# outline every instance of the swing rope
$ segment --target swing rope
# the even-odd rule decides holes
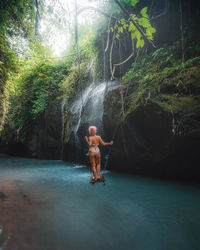
[[[120,113],[119,114],[119,119],[118,117],[119,121],[120,121],[122,117],[124,113],[124,112],[123,108],[126,101],[128,95],[128,91],[131,84],[131,80],[129,79],[128,85],[124,96],[123,98],[123,102]],[[110,148],[108,153],[106,157],[105,158],[105,162],[103,170],[105,172],[107,168],[109,159],[111,154],[111,150],[113,149]],[[137,51],[136,57],[135,60],[133,67],[133,72],[134,70],[140,53],[140,47]],[[112,139],[113,141],[115,137],[118,130],[120,126],[120,122],[119,123],[115,128],[114,132],[113,133]],[[121,81],[121,74],[120,76],[120,83]],[[123,93],[122,94],[123,96]]]

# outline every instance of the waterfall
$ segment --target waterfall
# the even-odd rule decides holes
[[[88,69],[91,83],[92,82],[94,82],[94,78],[93,69],[94,63],[94,59],[92,59],[90,63],[89,69]]]
[[[61,148],[60,153],[61,151],[60,155],[60,158],[62,161],[63,157],[63,151],[64,135],[64,123],[65,107],[65,97],[64,99],[61,103],[61,134],[60,143],[61,147],[59,148]]]
[[[75,140],[75,144],[78,148],[80,144],[79,142],[79,138],[78,134],[81,126],[83,129],[85,134],[85,136],[88,132],[87,128],[91,125],[93,125],[97,127],[98,134],[103,135],[103,120],[102,122],[104,108],[103,106],[105,94],[109,91],[113,90],[114,88],[118,87],[118,83],[117,81],[113,82],[103,82],[97,83],[93,82],[81,92],[77,99],[73,102],[70,108],[70,112],[72,116],[72,131],[74,135]]]

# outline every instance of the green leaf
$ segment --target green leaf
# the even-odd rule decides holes
[[[136,20],[134,21],[138,20],[137,16],[135,14],[131,14],[130,16],[132,20]]]
[[[141,34],[137,29],[135,33],[136,33],[136,36],[137,40],[140,40],[142,35]]]
[[[142,39],[141,42],[141,49],[144,45],[144,39]]]
[[[147,13],[147,9],[149,8],[145,7],[141,10],[141,15],[146,18],[150,18],[149,17]]]
[[[128,25],[126,22],[123,26],[124,30],[125,29],[129,26]]]
[[[121,20],[121,24],[123,25],[126,24],[126,21],[123,17]]]
[[[140,0],[124,0],[122,1],[126,4],[134,7]]]
[[[153,35],[152,34],[156,32],[156,29],[152,27],[150,27],[146,29],[146,35],[148,39],[153,40]]]
[[[140,40],[138,40],[136,44],[136,48],[139,48],[140,46]]]
[[[134,24],[131,22],[130,21],[129,28],[129,32],[136,29]]]
[[[141,0],[131,0],[131,5],[134,6]]]
[[[139,24],[145,28],[151,27],[151,25],[148,19],[143,17],[138,19],[139,20]]]
[[[155,33],[156,31],[156,29],[152,27],[150,28],[152,33]]]
[[[17,11],[18,10],[16,6],[12,6],[12,8],[16,13]]]
[[[146,35],[149,40],[153,40],[153,38],[152,33],[150,29],[147,29],[146,31]]]
[[[132,32],[131,35],[132,40],[134,40],[136,37],[136,32]]]
[[[18,5],[21,7],[23,7],[23,4],[24,0],[18,0]]]
[[[136,48],[142,47],[141,48],[144,46],[144,39],[139,40],[141,39],[139,39],[136,44]]]

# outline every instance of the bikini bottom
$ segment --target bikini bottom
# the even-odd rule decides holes
[[[89,149],[89,153],[90,152],[97,154],[100,152],[100,151],[98,147],[90,147]]]

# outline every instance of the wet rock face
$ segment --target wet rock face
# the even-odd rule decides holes
[[[38,158],[53,159],[60,159],[61,157],[61,125],[62,127],[61,120],[61,108],[60,101],[55,104],[51,104],[45,111],[41,118],[37,120],[33,127],[29,132],[25,144],[28,148],[32,157]]]
[[[112,138],[114,134],[114,142],[109,159],[109,168],[114,169],[131,171],[137,174],[178,178],[180,177],[187,178],[187,177],[196,178],[198,171],[196,167],[196,162],[198,159],[198,148],[200,147],[200,143],[197,137],[192,133],[178,135],[172,132],[172,114],[163,110],[161,107],[153,103],[149,103],[137,109],[129,114],[123,122],[119,122],[119,111],[121,107],[120,94],[119,90],[115,90],[115,92],[111,92],[105,97],[104,106],[104,114],[103,119],[105,135],[106,138]]]
[[[50,104],[43,114],[28,127],[26,131],[26,137],[23,143],[14,141],[9,143],[6,145],[0,145],[0,152],[6,153],[10,155],[30,157],[36,158],[51,159],[61,159],[61,136],[62,124],[61,119],[62,121],[61,114],[61,101],[59,100],[54,103]]]

